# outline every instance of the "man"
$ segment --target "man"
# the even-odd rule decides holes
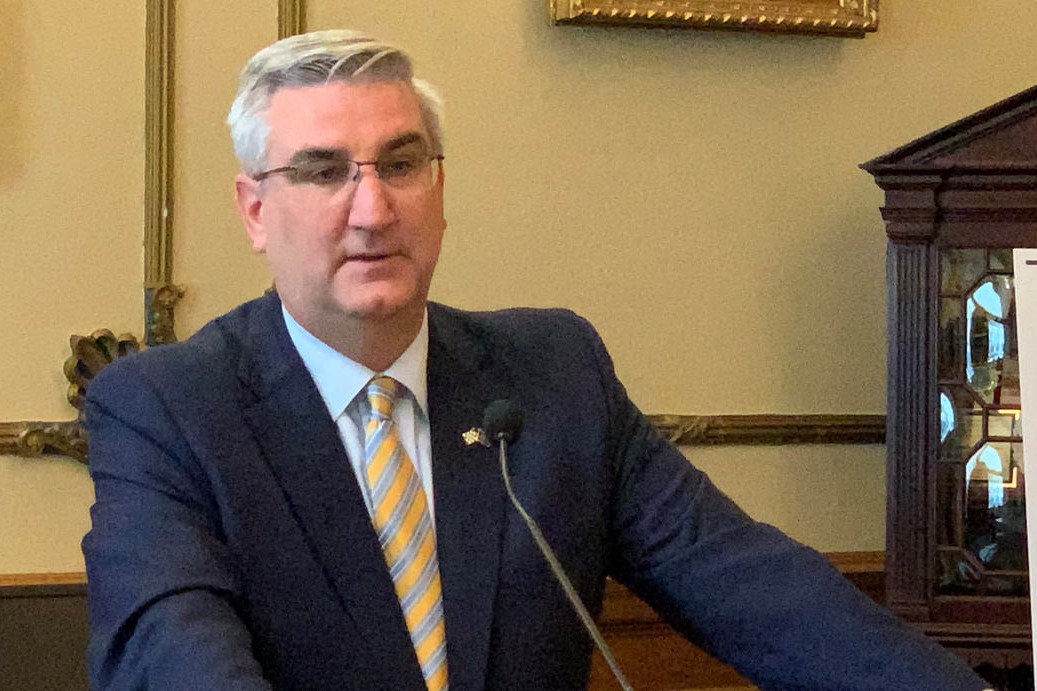
[[[259,52],[246,66],[228,121],[243,170],[236,178],[237,206],[254,249],[267,255],[277,291],[245,304],[203,328],[186,343],[159,348],[111,364],[89,387],[87,413],[96,495],[92,529],[85,539],[91,610],[90,670],[96,688],[125,689],[580,689],[586,686],[591,643],[506,497],[493,450],[462,441],[494,399],[511,398],[526,415],[521,436],[511,447],[511,481],[592,611],[600,610],[605,576],[612,575],[641,595],[689,638],[738,668],[764,689],[980,689],[984,685],[964,665],[860,595],[816,553],[746,516],[656,433],[628,399],[593,328],[569,312],[524,310],[469,314],[426,301],[443,234],[444,174],[438,100],[400,51],[357,33],[334,30],[285,39]]]

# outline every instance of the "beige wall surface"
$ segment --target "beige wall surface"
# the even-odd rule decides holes
[[[93,499],[93,492],[86,467],[69,459],[58,458],[28,459],[0,455],[0,574],[68,572],[82,572],[84,567],[80,543],[89,526],[88,508]]]
[[[99,328],[140,333],[142,318],[142,263],[144,10],[139,0],[123,0],[105,5],[104,12],[89,4],[4,0],[0,5],[0,26],[4,27],[0,71],[0,289],[7,334],[0,342],[0,420],[74,418],[75,411],[66,402],[62,363],[69,354],[69,334],[88,334]]]
[[[3,29],[0,69],[0,291],[7,334],[0,341],[0,421],[73,419],[77,412],[68,404],[62,368],[71,334],[88,334],[99,328],[142,333],[142,270],[144,6],[139,0],[116,0],[99,9],[95,4],[3,0],[0,4],[0,25]],[[0,573],[83,570],[79,542],[87,526],[92,490],[85,467],[67,458],[31,459],[0,457]]]
[[[308,0],[308,28],[352,26],[399,42],[415,55],[419,73],[439,86],[447,101],[447,237],[433,297],[467,308],[560,304],[577,310],[597,324],[635,401],[649,413],[881,413],[885,408],[884,238],[878,189],[857,164],[1033,84],[1037,55],[1029,30],[1037,21],[1037,4],[978,0],[963,4],[883,0],[880,31],[861,40],[694,31],[555,27],[547,19],[547,1],[346,3]],[[100,14],[67,3],[0,2],[9,59],[1,60],[0,272],[9,324],[20,326],[0,347],[0,420],[71,418],[60,370],[69,335],[103,327],[140,334],[143,70],[143,3],[124,1]],[[242,60],[276,36],[275,0],[178,0],[175,4],[174,280],[187,290],[177,313],[177,332],[184,339],[211,317],[260,292],[270,282],[260,260],[250,254],[232,205],[233,158],[223,122]],[[824,550],[882,548],[882,448],[699,448],[689,454],[753,514]],[[84,469],[67,460],[40,461],[37,480],[23,471],[36,461],[1,459],[0,514],[16,504],[47,518],[62,503],[73,506],[55,525],[53,565],[0,555],[0,568],[65,570],[84,527],[88,497],[47,505],[53,471],[87,488]]]
[[[795,539],[824,552],[861,551],[881,551],[885,549],[885,454],[882,446],[837,447],[824,445],[806,446],[733,448],[717,447],[686,447],[681,450],[722,490],[753,518],[777,526]]]
[[[174,157],[174,272],[176,282],[186,289],[177,312],[177,332],[183,339],[213,317],[258,294],[271,284],[264,263],[251,252],[233,204],[233,178],[238,169],[223,120],[236,91],[237,72],[252,53],[277,38],[276,0],[213,2],[206,0],[176,0],[175,72],[177,76]]]

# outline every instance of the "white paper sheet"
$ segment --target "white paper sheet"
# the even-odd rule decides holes
[[[1014,266],[1017,330],[1019,353],[1021,407],[1023,439],[1024,474],[1027,479],[1037,478],[1037,249],[1014,249]],[[1026,514],[1028,543],[1031,614],[1031,627],[1037,620],[1037,564],[1037,507],[1037,481],[1026,487]],[[1034,659],[1037,660],[1037,636],[1033,636],[1034,644]]]

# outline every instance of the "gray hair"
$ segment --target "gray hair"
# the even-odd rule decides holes
[[[272,96],[279,88],[315,86],[337,81],[360,83],[383,82],[409,82],[416,92],[423,122],[430,136],[434,155],[443,154],[443,137],[441,128],[442,100],[430,84],[414,77],[410,58],[402,50],[356,31],[346,30],[323,30],[289,37],[278,41],[257,52],[246,64],[240,75],[238,89],[227,118],[236,155],[244,171],[254,175],[266,168],[266,147],[269,127],[264,117]]]

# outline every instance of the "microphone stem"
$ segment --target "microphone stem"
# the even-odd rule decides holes
[[[499,456],[502,475],[506,491],[513,505],[526,524],[535,542],[547,561],[586,630],[605,660],[623,691],[633,691],[633,687],[627,681],[607,644],[554,553],[535,522],[525,510],[512,490],[507,465],[506,441],[502,438],[499,442]]]

